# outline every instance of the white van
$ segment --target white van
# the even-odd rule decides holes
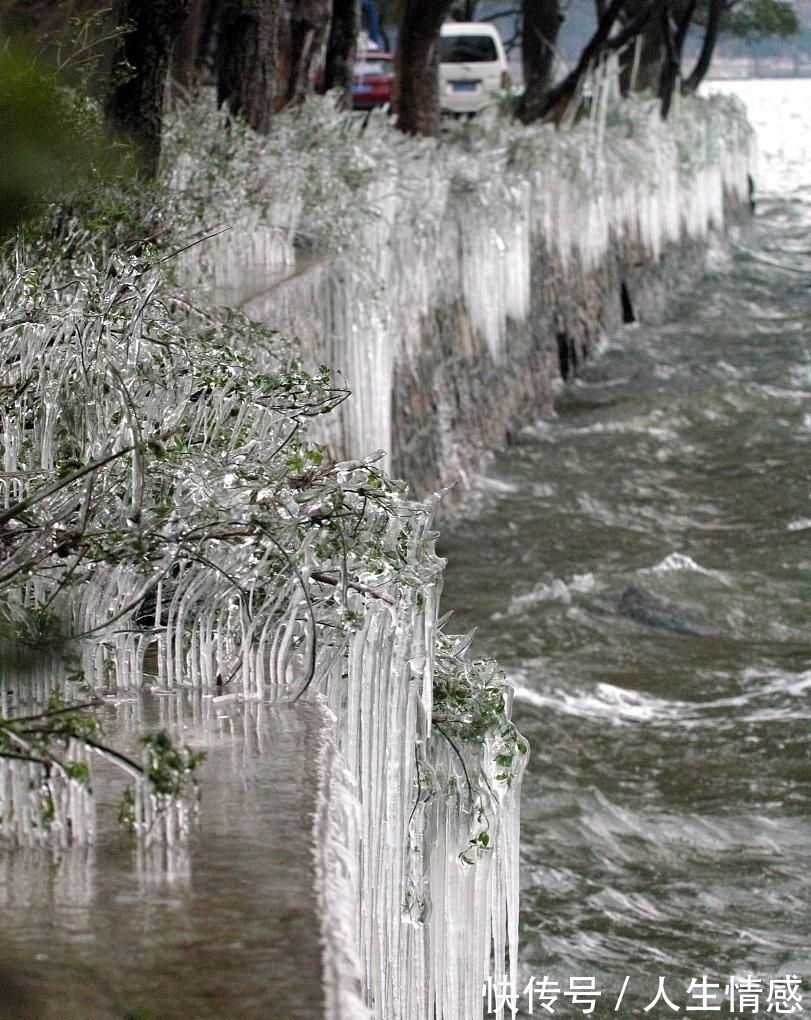
[[[442,111],[460,114],[477,113],[492,101],[493,94],[509,85],[508,65],[504,46],[497,29],[491,24],[472,22],[449,22],[441,25],[439,65],[440,105]]]

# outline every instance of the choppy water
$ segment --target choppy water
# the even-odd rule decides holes
[[[677,305],[665,328],[627,328],[560,399],[556,418],[526,431],[481,483],[479,514],[456,533],[445,531],[442,552],[450,558],[443,607],[454,609],[459,629],[479,626],[476,651],[499,659],[517,688],[515,717],[533,747],[523,800],[522,983],[549,977],[561,987],[554,1016],[581,1016],[588,1003],[565,997],[572,977],[590,978],[601,995],[592,1016],[743,1015],[723,995],[731,975],[752,976],[761,1016],[797,1008],[797,1000],[768,1005],[769,981],[797,974],[805,1013],[811,1011],[811,489],[811,81],[726,84],[746,101],[761,138],[757,217],[752,231],[735,238],[729,253],[711,252],[706,278]],[[704,977],[720,985],[706,998],[687,988]],[[662,1000],[650,1009],[661,977],[678,1014]],[[552,1016],[536,995],[533,1015]],[[530,997],[519,993],[518,1004],[528,1014]]]

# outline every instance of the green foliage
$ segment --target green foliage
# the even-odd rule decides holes
[[[462,864],[473,865],[478,856],[493,849],[493,821],[498,813],[500,801],[522,774],[529,751],[528,745],[510,719],[511,687],[492,661],[480,660],[469,662],[465,654],[470,637],[453,639],[443,635],[439,638],[434,687],[433,723],[439,737],[451,750],[449,761],[459,763],[466,791],[460,791],[470,813],[470,834],[467,846],[458,855]],[[446,781],[449,794],[459,789],[459,780],[454,770]]]
[[[94,701],[79,703],[68,703],[62,693],[56,690],[51,693],[47,706],[43,711],[17,718],[7,718],[0,716],[0,757],[21,758],[45,765],[47,772],[54,768],[65,771],[69,778],[86,781],[88,777],[84,763],[63,763],[62,754],[71,740],[95,740],[100,728],[98,716],[94,710],[98,703]]]
[[[499,768],[498,780],[510,784],[515,771],[523,766],[522,756],[526,755],[528,748],[509,718],[507,705],[512,692],[503,673],[497,670],[493,662],[488,660],[466,661],[460,649],[465,647],[465,639],[453,640],[443,635],[440,642],[435,673],[433,719],[447,733],[469,740],[482,742],[486,738],[496,736],[504,745],[493,759]]]
[[[98,191],[104,179],[112,176],[121,163],[121,151],[105,142],[98,107],[81,93],[67,87],[56,71],[31,53],[0,40],[0,136],[3,140],[3,158],[0,162],[0,239],[37,213],[49,201],[66,200],[77,192]]]
[[[147,795],[154,798],[157,812],[167,811],[174,804],[182,800],[196,804],[197,794],[197,782],[196,771],[205,759],[204,752],[195,752],[186,744],[177,744],[164,729],[156,733],[142,737],[140,741],[143,751],[142,777],[146,787]],[[136,786],[130,785],[124,791],[119,806],[119,822],[130,831],[137,831],[138,813],[136,802],[137,795]]]
[[[139,763],[103,742],[99,700],[76,701],[58,689],[53,689],[45,709],[28,715],[0,716],[0,759],[24,763],[34,768],[30,781],[39,786],[39,817],[35,824],[44,831],[59,821],[57,804],[60,786],[75,782],[89,791],[91,775],[88,759],[76,755],[78,750],[96,752],[137,778],[146,794],[155,798],[158,811],[167,810],[178,801],[193,799],[196,794],[196,771],[206,756],[184,744],[176,744],[165,730],[142,738],[143,764]],[[136,795],[134,786],[127,786],[122,797],[119,814],[122,824],[134,829]]]
[[[726,13],[723,24],[723,30],[735,36],[751,41],[769,36],[777,36],[785,38],[799,32],[800,23],[794,4],[791,0],[744,0],[740,5],[735,5]]]
[[[65,104],[60,95],[54,79],[42,73],[32,59],[12,52],[7,46],[0,49],[0,93],[3,97],[0,113],[0,135],[3,139],[4,157],[0,165],[0,234],[7,234],[53,192],[53,187],[63,167],[70,169],[72,144],[63,128]]]
[[[39,806],[39,818],[33,824],[45,831],[57,821],[57,802],[59,786],[73,782],[89,788],[90,773],[87,763],[74,757],[76,745],[96,743],[99,727],[95,701],[80,703],[68,703],[61,691],[53,690],[46,706],[41,712],[9,718],[0,715],[0,759],[26,764],[32,767],[31,778],[32,789],[38,786]]]
[[[166,730],[161,730],[154,734],[140,738],[145,751],[145,774],[154,792],[160,796],[177,797],[182,795],[189,780],[193,778],[195,771],[206,757],[203,752],[194,752],[186,745],[176,745]]]

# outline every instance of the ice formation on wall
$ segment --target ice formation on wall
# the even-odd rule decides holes
[[[239,274],[246,238],[233,230],[215,238],[217,257],[223,273],[240,282],[224,296],[260,320],[299,337],[309,365],[325,359],[343,374],[352,395],[325,436],[345,456],[363,456],[378,448],[388,449],[393,365],[411,363],[421,351],[424,318],[461,298],[472,330],[481,334],[495,362],[510,356],[506,346],[508,320],[522,321],[529,315],[532,244],[538,241],[565,269],[589,271],[599,265],[614,238],[658,259],[667,244],[723,227],[725,195],[745,200],[754,142],[742,108],[729,98],[677,98],[665,123],[654,100],[618,101],[607,83],[598,92],[591,115],[562,132],[551,125],[523,126],[484,117],[467,127],[459,145],[395,138],[385,115],[373,113],[363,128],[346,129],[340,114],[324,104],[307,109],[298,123],[285,122],[264,159],[275,160],[276,173],[267,197],[269,222],[290,225],[289,210],[296,211],[299,236],[322,255],[314,268],[306,256],[288,281],[261,289],[254,274]],[[348,147],[336,160],[309,157],[290,167],[290,152],[300,156],[300,136],[341,139]],[[210,261],[205,242],[190,251],[192,276],[200,280],[200,260]]]
[[[532,247],[540,241],[565,266],[595,267],[615,236],[656,256],[683,232],[698,236],[723,218],[723,189],[745,196],[749,138],[742,116],[721,102],[680,104],[666,128],[644,103],[605,112],[568,132],[473,124],[462,146],[394,138],[382,116],[371,115],[363,131],[325,104],[311,103],[265,142],[228,132],[204,109],[193,146],[183,148],[179,127],[166,148],[182,227],[197,244],[178,244],[170,267],[199,294],[173,291],[161,262],[151,267],[125,256],[77,259],[64,279],[57,264],[13,268],[4,290],[11,323],[3,331],[7,385],[20,399],[0,406],[5,489],[0,517],[5,539],[0,606],[4,627],[80,637],[82,677],[95,690],[136,690],[147,672],[164,691],[191,686],[210,698],[260,705],[268,699],[318,697],[333,721],[332,741],[319,747],[322,808],[316,819],[330,1016],[390,1020],[468,1020],[479,1012],[486,974],[511,974],[517,941],[519,788],[527,748],[509,722],[509,690],[490,665],[467,662],[464,645],[442,637],[438,623],[442,565],[435,555],[431,505],[408,501],[380,472],[374,451],[390,446],[392,369],[420,354],[423,319],[439,306],[460,301],[495,364],[509,357],[508,322],[529,315]],[[37,827],[29,790],[49,777],[8,760],[0,765],[0,804],[5,831],[25,842]],[[51,792],[56,838],[92,839],[93,823],[86,787],[69,777]],[[158,806],[165,842],[181,839],[187,822],[182,802],[156,805],[142,785],[134,809],[143,829],[155,828],[147,813]],[[301,371],[292,346],[259,326],[194,305],[206,290],[298,340],[311,372]],[[323,362],[335,369],[352,392],[350,400],[318,373]],[[58,686],[52,667],[39,684],[38,705]],[[339,463],[305,438],[310,433],[328,441]],[[195,160],[206,138],[216,159]],[[201,206],[221,218],[199,221]]]
[[[516,825],[522,754],[500,779],[495,772],[498,753],[487,744],[491,726],[508,726],[505,684],[485,677],[490,716],[468,737],[462,719],[478,697],[476,683],[460,684],[454,744],[464,748],[471,805],[432,726],[441,566],[433,548],[432,505],[408,501],[371,460],[334,463],[306,438],[306,420],[342,398],[326,379],[301,372],[288,345],[241,318],[226,326],[167,287],[159,272],[112,256],[109,265],[72,263],[70,281],[19,271],[6,287],[12,305],[25,311],[24,322],[5,331],[6,383],[21,397],[2,409],[5,469],[18,485],[0,512],[5,542],[2,563],[0,606],[4,633],[53,643],[55,658],[25,680],[32,706],[46,711],[55,691],[67,702],[73,697],[62,652],[67,636],[79,654],[83,683],[124,700],[147,682],[161,691],[199,689],[215,704],[321,697],[334,723],[329,746],[321,750],[322,811],[315,826],[321,854],[328,992],[334,1017],[457,1017],[460,996],[478,997],[490,957],[481,950],[492,930],[498,952],[516,887],[507,834]],[[87,785],[37,762],[19,763],[6,757],[0,764],[4,832],[19,842],[93,840],[93,818]],[[135,782],[130,811],[137,831],[171,848],[185,837],[189,807],[184,799],[151,787],[132,758],[113,756]],[[476,944],[459,944],[449,910],[457,888],[454,869],[464,872],[461,888],[488,893],[475,910]],[[440,952],[450,960],[463,987],[432,977]],[[28,708],[12,701],[4,680],[3,718],[20,718]],[[467,675],[461,656],[444,652],[445,676]],[[104,750],[90,742],[75,749],[78,762]],[[183,719],[170,716],[160,721],[172,732],[183,732]],[[482,844],[479,830],[486,815],[493,843]]]
[[[532,245],[540,243],[565,270],[587,272],[600,264],[615,239],[658,260],[666,245],[723,226],[725,195],[745,198],[752,139],[742,111],[725,102],[679,101],[665,125],[654,102],[617,105],[607,84],[590,118],[562,133],[547,125],[528,129],[497,123],[470,125],[461,146],[393,138],[384,116],[370,115],[360,138],[335,161],[320,159],[296,168],[305,196],[294,204],[306,244],[297,273],[260,291],[255,280],[227,295],[253,317],[300,337],[309,364],[327,361],[341,372],[352,395],[321,434],[342,456],[362,457],[389,445],[393,367],[416,359],[421,350],[424,321],[436,308],[462,302],[471,330],[481,335],[495,364],[508,357],[508,322],[529,316]],[[492,762],[513,759],[490,746],[432,730],[432,685],[436,679],[435,622],[441,574],[432,562],[424,509],[413,507],[409,559],[423,574],[413,592],[377,573],[367,579],[376,596],[350,591],[348,601],[364,621],[320,683],[335,714],[338,748],[356,781],[361,810],[358,931],[363,984],[375,1017],[463,1019],[478,1014],[482,976],[510,972],[517,942],[518,796],[521,754],[514,754],[516,772],[507,783],[496,780]],[[295,132],[347,141],[348,129],[339,114],[322,104],[303,112],[308,124],[282,124],[273,150],[276,162],[275,196],[295,189],[279,153],[302,152]],[[240,253],[225,241],[220,256],[238,263]]]

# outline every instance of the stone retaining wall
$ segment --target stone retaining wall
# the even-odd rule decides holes
[[[663,321],[673,292],[682,290],[701,277],[707,241],[686,238],[681,244],[671,244],[655,263],[639,250],[622,255],[615,239],[602,264],[586,273],[577,265],[566,271],[537,237],[533,246],[531,308],[528,320],[507,323],[507,356],[496,364],[482,336],[472,331],[463,300],[437,309],[423,320],[424,347],[417,361],[395,364],[392,397],[392,473],[403,478],[421,495],[454,483],[463,490],[469,476],[479,471],[489,453],[508,444],[521,427],[532,424],[551,412],[555,393],[565,382],[572,380],[602,341],[630,321],[653,323]],[[733,195],[726,210],[730,219],[746,216],[746,207]]]

